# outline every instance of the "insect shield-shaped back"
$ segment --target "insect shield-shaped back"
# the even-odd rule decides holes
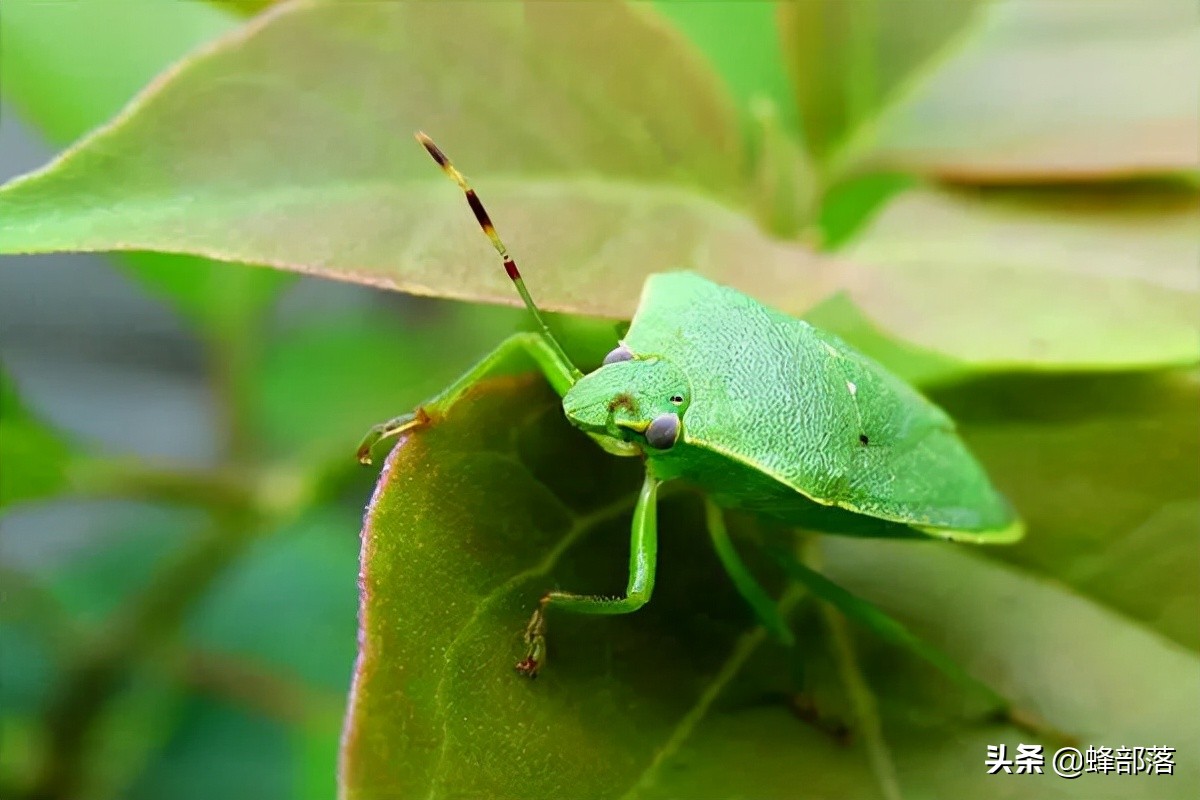
[[[637,357],[621,346],[612,352],[603,366],[585,376],[568,391],[563,400],[564,411],[571,423],[582,430],[659,449],[669,449],[682,436],[684,415],[691,395],[690,386],[683,372],[669,361],[658,357]]]

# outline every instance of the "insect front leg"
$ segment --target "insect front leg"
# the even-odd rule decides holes
[[[525,637],[528,648],[525,658],[516,664],[516,670],[534,678],[546,658],[546,631],[545,612],[551,606],[576,613],[610,615],[630,613],[640,608],[650,600],[655,580],[657,541],[657,524],[656,513],[658,481],[647,472],[634,510],[631,531],[629,573],[626,592],[623,597],[610,597],[551,591],[542,597],[526,629]]]
[[[489,374],[500,371],[516,358],[524,356],[533,361],[561,398],[577,379],[575,368],[568,362],[541,336],[535,333],[520,333],[510,336],[444,391],[414,411],[372,427],[362,439],[357,450],[358,461],[368,465],[372,463],[372,451],[379,442],[399,435],[408,430],[424,426],[451,406],[473,385]]]

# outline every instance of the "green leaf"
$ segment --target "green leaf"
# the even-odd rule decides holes
[[[720,2],[684,3],[656,0],[654,8],[686,35],[698,46],[727,85],[741,111],[746,112],[758,101],[765,99],[778,110],[782,127],[795,133],[800,122],[783,57],[780,38],[777,31],[776,10],[771,3],[748,3],[726,0]]]
[[[908,77],[968,24],[983,0],[962,0],[950,4],[942,0],[906,0],[902,4],[885,0],[793,0],[778,5],[781,41],[793,81],[806,141],[811,151],[819,158],[828,156],[845,137],[874,116],[886,98],[896,91]]]
[[[811,161],[795,140],[782,126],[778,108],[769,100],[759,99],[752,106],[756,152],[754,172],[754,203],[760,225],[766,230],[782,238],[806,237],[818,211],[818,180]]]
[[[327,689],[335,699],[344,700],[348,667],[353,662],[354,646],[346,621],[354,618],[354,594],[345,590],[346,575],[354,575],[358,542],[352,536],[359,510],[348,506],[322,507],[308,511],[295,522],[252,544],[244,556],[217,580],[192,611],[184,632],[193,651],[240,659],[265,672],[309,687]],[[311,709],[299,704],[288,710],[294,718],[303,718]]]
[[[795,618],[801,644],[791,655],[765,641],[705,544],[698,498],[669,491],[660,511],[660,567],[654,600],[629,617],[589,618],[559,614],[550,618],[550,663],[535,683],[512,673],[512,663],[522,655],[521,630],[539,595],[549,588],[612,593],[624,585],[630,509],[641,474],[637,460],[610,458],[563,421],[557,399],[537,377],[486,380],[429,426],[409,433],[390,455],[364,522],[360,653],[342,755],[342,787],[349,798],[412,796],[579,797],[795,796],[876,796],[879,790],[860,740],[844,745],[797,719],[785,700],[800,688],[789,674],[800,662],[820,708],[837,717],[845,705],[821,630],[803,605]],[[1135,746],[1163,743],[1178,747],[1176,782],[1161,778],[1155,796],[1188,797],[1197,768],[1182,757],[1200,744],[1190,709],[1200,698],[1200,657],[1136,621],[1020,568],[999,564],[966,547],[829,538],[823,541],[827,572],[951,654],[968,670],[1089,745]],[[867,634],[856,643],[869,685],[877,695],[884,738],[907,796],[1011,797],[1013,783],[985,775],[986,744],[1030,742],[1028,734],[981,718],[981,698],[964,695],[927,664]],[[1098,775],[1071,784],[1049,774],[1021,783],[1021,797],[1124,797],[1129,785]],[[1070,505],[1062,512],[1095,522],[1112,512],[1095,483],[1096,502]],[[1041,448],[1050,450],[1060,417],[1055,411],[1042,420]],[[1152,395],[1133,393],[1125,401],[1151,416],[1157,406]],[[1051,520],[1040,518],[1028,541],[1052,539]],[[746,535],[746,520],[735,518],[735,534]],[[1063,570],[1082,554],[1065,554]],[[1046,479],[1045,497],[1058,489]]]
[[[860,281],[849,293],[882,329],[923,347],[968,361],[997,367],[1027,365],[1042,368],[1110,369],[1195,362],[1200,356],[1200,288],[1195,265],[1200,262],[1200,198],[1190,192],[1134,186],[1102,193],[1065,190],[1032,192],[913,190],[896,197],[841,253],[861,269]]]
[[[631,660],[628,656],[650,645],[645,636],[617,623],[623,634],[615,643],[597,640],[598,626],[560,624],[551,657],[555,666],[537,684],[518,680],[511,668],[519,654],[519,629],[540,593],[561,580],[605,590],[602,575],[625,559],[606,554],[604,544],[621,540],[622,517],[638,478],[636,465],[603,456],[593,445],[572,440],[553,395],[531,377],[485,383],[469,403],[456,404],[442,422],[399,443],[389,458],[365,523],[362,583],[361,648],[343,761],[343,776],[350,798],[447,794],[489,796],[595,795],[615,777],[647,759],[639,744],[660,722],[654,708],[636,706],[639,690],[667,707],[682,707],[688,693],[658,666],[657,647]],[[592,553],[595,566],[581,575],[582,558],[561,565],[559,555],[574,545]],[[569,721],[558,712],[561,702],[575,697],[577,718]],[[605,731],[629,733],[631,740],[593,735]],[[463,772],[468,759],[478,766]]]
[[[1173,77],[1200,74],[1200,11],[1191,0],[1105,0],[1101,2],[1028,2],[1000,0],[984,5],[960,38],[906,78],[878,115],[862,124],[837,158],[839,171],[885,167],[968,181],[991,182],[1103,179],[1183,171],[1194,176],[1200,171],[1196,143],[1200,138],[1200,112],[1194,82]],[[889,40],[927,39],[923,26],[933,21],[938,29],[962,13],[964,4],[929,0],[921,5],[934,15],[908,14],[914,3],[877,4],[893,8],[900,24],[887,29]],[[892,65],[880,47],[880,76]],[[835,0],[829,6],[851,6]]]
[[[881,605],[970,666],[1029,703],[1081,724],[1071,731],[1081,738],[1080,750],[1091,744],[1119,747],[1130,741],[1178,741],[1176,779],[1143,775],[1138,780],[1160,780],[1152,788],[1154,797],[1187,798],[1198,773],[1193,763],[1185,766],[1182,754],[1196,747],[1198,727],[1185,709],[1198,698],[1200,662],[1191,654],[1062,589],[1009,571],[971,553],[930,543],[908,548],[894,541],[879,549],[857,540],[829,539],[827,571],[865,597]],[[1046,774],[1031,776],[1015,787],[1007,776],[987,775],[983,762],[988,745],[1005,744],[1011,756],[1018,743],[1036,741],[1027,733],[978,721],[964,723],[949,686],[929,680],[929,669],[865,634],[857,643],[869,682],[879,701],[885,738],[904,797],[1128,798],[1130,786],[1117,784],[1112,775],[1089,775],[1067,782],[1052,774],[1049,759],[1058,745],[1046,745]],[[661,768],[662,781],[647,797],[879,797],[857,752],[832,746],[785,714],[767,708],[731,710],[727,701],[703,719]]]
[[[994,243],[956,214],[964,244],[951,261],[916,269],[894,239],[866,249],[868,268],[819,256],[800,243],[771,240],[749,217],[756,211],[782,230],[796,227],[798,166],[784,138],[755,183],[744,160],[736,115],[716,79],[678,33],[644,8],[612,4],[486,4],[468,16],[451,4],[296,4],[274,9],[179,65],[111,123],[46,169],[0,189],[0,251],[149,249],[263,264],[423,294],[514,304],[516,297],[455,189],[407,136],[414,127],[427,127],[470,174],[485,169],[476,183],[545,308],[618,318],[632,315],[646,273],[689,267],[798,314],[845,287],[886,333],[976,366],[1144,366],[1193,360],[1196,350],[1187,295],[1157,280],[1190,255],[1184,201],[1164,200],[1164,220],[1135,227],[1119,212],[1095,216],[1095,239],[1135,252],[1164,232],[1164,262],[1146,277],[1105,277],[1077,239],[1093,237],[1090,223],[1073,239],[1075,213],[1047,201],[1022,229],[1046,247],[1032,274],[998,290],[981,280],[977,265],[996,255]],[[240,316],[260,311],[259,273],[202,275],[188,264],[158,278],[174,284],[194,315],[227,290]],[[772,198],[771,209],[756,208],[751,187]],[[920,226],[924,245],[939,250],[933,228]],[[1071,299],[1068,315],[1049,308],[1058,297]],[[1121,328],[1128,322],[1148,325],[1130,336]],[[449,48],[461,56],[447,64],[438,55]],[[959,296],[971,298],[970,313],[962,312]],[[1010,275],[1004,263],[987,277]],[[1146,314],[1161,301],[1166,313]]]
[[[68,470],[73,461],[73,449],[65,437],[37,418],[21,401],[14,382],[0,370],[0,462],[4,467],[0,469],[0,508],[23,502],[50,497],[65,491],[70,485]]]
[[[1071,376],[1021,376],[981,379],[934,393],[934,398],[955,416],[969,444],[989,466],[993,478],[1024,516],[1028,529],[1025,540],[996,554],[1038,575],[1052,577],[1200,653],[1200,627],[1196,623],[1200,592],[1195,577],[1200,570],[1200,463],[1195,456],[1200,450],[1200,376],[1194,373]]]
[[[138,280],[155,294],[171,302],[180,313],[194,325],[213,330],[235,338],[246,335],[246,326],[261,316],[275,301],[294,276],[267,269],[249,269],[242,265],[225,263],[197,257],[162,253],[127,253],[119,262],[120,269]]]
[[[296,4],[258,17],[241,30],[182,63],[104,129],[81,142],[45,171],[9,184],[0,199],[0,248],[6,252],[137,249],[195,254],[299,270],[418,293],[514,304],[512,291],[494,257],[464,208],[463,198],[409,136],[425,128],[476,182],[502,234],[536,280],[537,297],[550,309],[628,318],[647,272],[668,267],[692,267],[736,285],[780,291],[792,308],[805,308],[830,290],[829,269],[802,246],[772,241],[738,210],[748,202],[737,117],[719,84],[681,36],[646,10],[622,5],[486,4],[465,16],[459,7],[436,4]],[[448,63],[440,57],[449,48],[461,55]]]
[[[5,75],[0,90],[5,100],[53,141],[71,141],[114,114],[165,66],[193,47],[231,29],[231,17],[201,3],[130,3],[123,0],[96,0],[86,3],[49,3],[36,0],[5,0],[4,23],[0,28],[0,61]]]
[[[209,4],[226,9],[233,13],[245,16],[250,16],[260,12],[270,7],[275,4],[283,2],[283,0],[208,0]]]
[[[1023,574],[958,548],[918,545],[911,548],[896,548],[891,541],[872,548],[859,541],[829,539],[826,543],[828,575],[847,588],[884,607],[1016,701],[1086,743],[1172,741],[1182,754],[1200,746],[1200,723],[1186,710],[1200,703],[1200,656],[1113,612],[1061,588],[1058,584]],[[1187,774],[1187,782],[1200,778],[1200,765],[1180,761],[1177,776]],[[1182,786],[1155,790],[1173,796],[1187,796]]]
[[[231,17],[201,3],[136,4],[106,0],[84,4],[39,3],[19,0],[5,5],[4,25],[0,27],[0,68],[4,75],[2,90],[5,99],[52,141],[70,141],[112,116],[166,65],[199,44],[233,28]],[[234,330],[268,305],[288,279],[269,270],[247,270],[198,258],[132,252],[118,262],[121,268],[177,307],[193,324],[224,331]]]
[[[265,798],[294,796],[300,754],[288,726],[226,703],[216,703],[194,696],[185,699],[176,713],[179,719],[173,736],[123,796],[143,800],[167,796],[181,800],[203,800],[214,797],[252,796]],[[252,755],[252,757],[232,757],[228,754]]]

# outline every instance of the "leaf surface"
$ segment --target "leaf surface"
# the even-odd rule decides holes
[[[907,0],[903,4],[881,0],[795,0],[777,5],[780,37],[789,66],[806,143],[818,157],[828,157],[847,136],[873,119],[886,99],[971,22],[974,12],[987,0],[964,0],[950,4],[937,0]]]
[[[490,253],[453,188],[409,137],[416,128],[428,130],[475,177],[501,231],[526,265],[538,265],[538,286],[548,308],[628,317],[645,274],[654,269],[689,266],[746,287],[776,285],[799,270],[812,278],[794,292],[801,307],[829,290],[822,268],[805,248],[772,242],[732,208],[742,201],[740,137],[731,104],[683,37],[645,10],[620,6],[372,4],[346,5],[298,4],[266,14],[178,67],[107,127],[72,150],[46,172],[9,186],[4,198],[0,246],[8,252],[147,248],[310,271],[423,294],[512,302],[511,291]],[[438,55],[450,47],[461,56],[445,64]],[[762,266],[750,273],[740,267],[747,260]]]
[[[1200,74],[1200,8],[1187,0],[1100,0],[1084,3],[1046,3],[1000,0],[982,5],[974,18],[938,53],[907,76],[880,111],[859,128],[838,157],[841,167],[902,169],[945,178],[975,182],[1091,180],[1179,172],[1196,176],[1200,169],[1200,93],[1195,82],[1171,77]],[[886,33],[890,40],[925,39],[924,19],[914,14]],[[961,13],[960,3],[948,14],[943,3],[923,4],[941,18],[935,30]]]
[[[935,351],[941,351],[972,362],[1043,367],[1128,368],[1152,362],[1192,364],[1200,355],[1200,201],[1191,191],[1162,192],[1133,187],[1102,193],[1063,190],[1028,192],[915,189],[896,197],[841,253],[862,272],[850,295],[883,329]]]
[[[1047,201],[1013,225],[1037,252],[1021,263],[986,264],[1015,245],[997,251],[995,224],[919,192],[901,196],[855,246],[832,257],[818,256],[801,243],[770,238],[754,221],[754,191],[784,181],[778,195],[799,202],[793,169],[754,177],[744,155],[737,114],[714,74],[685,39],[647,7],[610,4],[343,4],[297,3],[270,10],[169,70],[116,118],[44,170],[0,189],[0,252],[145,249],[273,266],[416,293],[516,305],[516,298],[458,193],[408,136],[425,127],[472,177],[545,308],[616,318],[631,316],[647,273],[688,267],[797,314],[847,287],[887,333],[962,361],[985,366],[1125,367],[1177,363],[1197,357],[1189,285],[1162,281],[1194,263],[1193,200],[1155,199],[1163,219],[1116,205],[1093,216]],[[267,273],[231,273],[186,260],[163,262],[147,279],[192,315],[239,321],[262,310],[278,287]],[[1146,263],[1147,275],[1110,274],[1117,258]],[[789,230],[803,214],[797,211],[773,222]],[[446,64],[440,57],[448,48],[460,55]]]
[[[550,620],[550,662],[537,682],[522,681],[511,669],[522,653],[521,630],[538,596],[548,588],[613,593],[625,584],[629,516],[641,473],[636,460],[610,458],[563,421],[557,398],[536,377],[486,380],[429,426],[412,432],[392,451],[367,514],[363,532],[361,650],[343,746],[342,777],[346,797],[412,796],[579,797],[780,796],[873,796],[879,790],[860,740],[842,745],[788,711],[798,669],[826,715],[845,719],[846,705],[821,627],[803,602],[793,616],[803,646],[790,654],[765,640],[708,551],[696,497],[668,492],[660,510],[660,567],[654,600],[637,614],[607,619],[554,614]],[[823,540],[827,572],[945,648],[976,676],[991,681],[1050,722],[1094,744],[1177,743],[1181,755],[1197,745],[1197,724],[1180,706],[1200,693],[1200,657],[1149,627],[1043,576],[989,559],[983,550],[934,544],[896,545],[834,538]],[[1030,735],[982,718],[979,699],[963,695],[927,665],[865,633],[856,637],[864,672],[877,697],[885,739],[906,795],[1012,797],[1013,784],[984,777],[986,744],[1028,742]],[[1107,775],[1065,782],[1048,772],[1020,784],[1022,797],[1121,797],[1128,789]],[[1068,515],[1041,518],[1032,536],[1052,537]],[[1186,781],[1156,783],[1165,797],[1187,797]],[[1067,510],[1094,521],[1112,513],[1109,505]],[[1051,414],[1041,432],[1049,449],[1056,421]],[[748,520],[734,516],[734,533],[746,537]],[[1003,431],[1003,422],[979,422],[980,430]],[[1095,473],[1082,466],[1075,480],[1087,483]],[[1180,754],[1178,774],[1196,778]],[[1154,409],[1156,400],[1143,394],[1135,403]],[[1054,568],[1068,571],[1077,551]],[[1158,563],[1160,578],[1174,567]]]
[[[1053,578],[1193,650],[1200,653],[1200,588],[1194,579],[1200,568],[1200,463],[1194,456],[1200,449],[1200,377],[1193,371],[1156,374],[1052,376],[1032,375],[979,379],[933,393],[935,399],[955,415],[970,447],[989,465],[993,478],[1025,516],[1029,533],[1023,541],[995,554],[1036,575]]]
[[[200,3],[168,4],[135,4],[103,0],[85,5],[23,2],[8,3],[0,33],[0,49],[4,78],[0,93],[49,140],[64,142],[78,137],[110,117],[162,68],[202,42],[231,30],[235,22],[227,15]],[[286,277],[266,270],[247,270],[198,258],[151,253],[131,253],[118,260],[119,267],[172,304],[194,324],[219,331],[233,330],[264,309],[287,281]]]

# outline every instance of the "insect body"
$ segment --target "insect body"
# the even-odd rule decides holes
[[[790,635],[771,602],[727,541],[719,508],[741,508],[811,530],[847,535],[933,537],[982,543],[1013,541],[1022,535],[1021,524],[958,437],[948,416],[902,381],[836,337],[690,272],[663,273],[649,277],[627,335],[596,370],[584,376],[570,361],[548,329],[477,195],[431,140],[419,133],[417,139],[467,195],[468,203],[504,261],[506,271],[542,330],[512,337],[426,408],[451,403],[513,349],[527,352],[562,398],[566,418],[614,455],[643,456],[647,470],[633,515],[629,580],[624,597],[611,598],[552,591],[543,596],[526,629],[527,652],[516,669],[533,677],[545,659],[545,610],[551,606],[593,615],[634,612],[651,597],[656,565],[656,492],[662,481],[682,479],[706,492],[710,535],[733,581],[768,627],[786,640]],[[360,460],[369,463],[372,446],[380,439],[428,422],[424,408],[372,429],[359,449]]]
[[[951,419],[917,392],[836,337],[765,306],[739,292],[685,271],[650,276],[627,336],[604,365],[572,386],[562,401],[568,420],[581,429],[635,444],[646,456],[648,472],[659,481],[680,477],[708,492],[722,507],[745,508],[811,529],[835,533],[909,534],[914,529],[928,535],[965,540],[1013,539],[1021,534],[1013,514],[956,435]]]

